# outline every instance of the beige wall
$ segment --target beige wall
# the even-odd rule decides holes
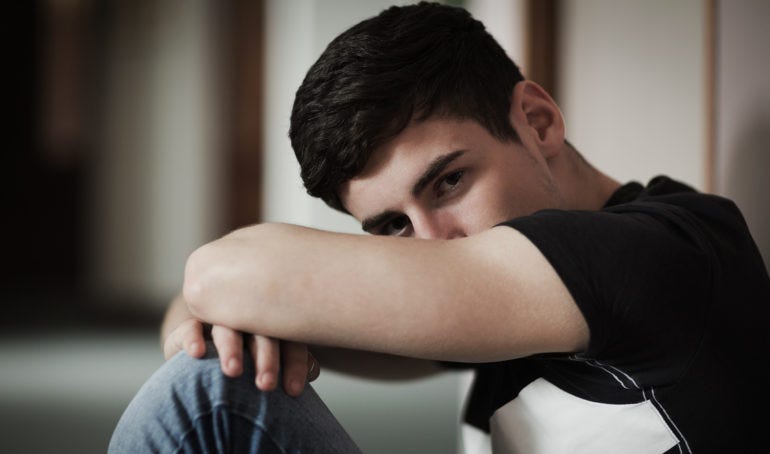
[[[716,55],[717,59],[716,136],[716,192],[732,198],[741,209],[764,258],[766,266],[770,261],[770,77],[770,27],[770,2],[762,0],[717,1],[717,40]]]
[[[583,0],[563,2],[562,28],[560,32],[560,88],[562,109],[566,117],[568,138],[596,166],[622,181],[637,180],[645,183],[653,176],[664,173],[700,188],[705,188],[705,83],[704,4],[698,0],[652,0],[646,1],[624,0]]]
[[[704,190],[708,189],[734,199],[743,212],[767,263],[770,252],[770,155],[765,148],[770,134],[770,62],[766,43],[770,41],[770,2],[759,0],[716,1],[716,51],[715,92],[710,94],[707,84],[707,53],[711,44],[707,39],[707,2],[700,0],[665,1],[599,0],[564,1],[560,37],[560,81],[561,105],[567,121],[568,137],[593,164],[622,181],[635,179],[643,182],[662,172]],[[708,182],[708,137],[713,134],[715,141],[714,182]],[[707,131],[707,98],[715,95],[715,131]]]

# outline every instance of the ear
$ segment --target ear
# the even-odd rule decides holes
[[[516,84],[511,99],[510,118],[512,125],[525,145],[536,146],[546,159],[556,156],[563,148],[565,139],[565,126],[563,117],[559,108],[555,102],[545,90],[537,84],[527,79]]]

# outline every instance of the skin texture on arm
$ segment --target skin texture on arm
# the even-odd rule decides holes
[[[415,358],[467,362],[499,361],[538,353],[582,351],[588,343],[588,328],[574,301],[557,274],[535,246],[521,234],[510,228],[495,228],[470,237],[453,240],[424,240],[339,234],[282,224],[263,224],[238,230],[197,250],[188,260],[185,276],[184,295],[192,314],[205,322],[299,342],[393,354]]]

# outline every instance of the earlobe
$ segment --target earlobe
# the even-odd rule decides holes
[[[564,144],[565,134],[564,121],[560,110],[548,93],[537,84],[531,81],[526,80],[520,82],[515,86],[511,99],[511,107],[510,116],[512,124],[524,142],[526,136],[536,144],[545,158],[549,158],[556,154]]]

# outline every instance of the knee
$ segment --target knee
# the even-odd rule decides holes
[[[135,449],[144,452],[164,452],[173,448],[201,415],[210,413],[226,393],[223,388],[225,378],[220,371],[218,358],[210,350],[203,359],[192,358],[182,351],[162,365],[144,384],[129,404],[120,419],[110,442],[110,452],[130,452]]]
[[[282,446],[293,446],[307,439],[307,433],[342,434],[329,438],[352,443],[309,385],[299,398],[290,397],[281,389],[271,392],[259,392],[254,382],[254,366],[246,354],[243,374],[236,378],[224,377],[212,347],[205,358],[197,359],[181,353],[167,362],[144,384],[119,421],[110,444],[110,452],[174,452],[181,446],[191,447],[190,452],[199,452],[201,447],[219,445],[221,440],[228,440],[225,444],[235,446],[252,443],[262,446],[278,443]]]

